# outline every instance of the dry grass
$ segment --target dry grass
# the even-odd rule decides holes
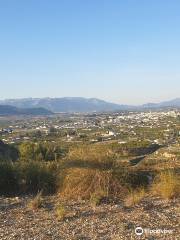
[[[70,168],[67,172],[61,189],[60,190],[60,195],[62,198],[69,199],[89,199],[93,196],[91,195],[98,193],[102,193],[107,197],[111,196],[116,197],[120,195],[120,194],[124,194],[125,189],[120,185],[118,180],[115,178],[110,170],[88,169],[90,168]]]
[[[166,171],[168,172],[163,172],[158,175],[155,179],[151,189],[151,191],[153,195],[157,195],[163,198],[164,199],[170,199],[175,198],[179,196],[180,196],[180,176],[171,171]]]
[[[74,148],[71,148],[67,156],[67,159],[71,161],[81,161],[81,163],[86,165],[90,164],[92,166],[99,166],[97,165],[101,166],[103,165],[109,167],[113,166],[116,156],[113,151],[109,147],[102,145],[85,145]]]
[[[91,199],[94,205],[98,204],[99,198],[106,197],[111,197],[115,198],[123,195],[125,191],[127,192],[126,188],[121,185],[119,180],[117,174],[114,174],[115,165],[116,161],[116,156],[110,148],[106,146],[102,145],[82,145],[75,148],[71,148],[68,154],[66,164],[66,169],[64,172],[64,178],[61,186],[59,192],[61,197],[65,199]]]
[[[105,193],[103,192],[98,192],[100,193],[96,192],[98,193],[93,193],[90,198],[90,205],[93,207],[95,207],[101,204],[101,201],[105,195]]]
[[[145,197],[146,193],[144,188],[140,188],[135,190],[130,190],[130,192],[126,199],[125,198],[125,202],[124,202],[126,207],[131,207],[136,205],[140,203],[143,198]]]
[[[42,192],[40,192],[31,200],[30,201],[28,204],[28,208],[35,210],[36,210],[42,207],[43,203]]]

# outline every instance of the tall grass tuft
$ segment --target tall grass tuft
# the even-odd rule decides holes
[[[63,221],[66,215],[66,210],[65,206],[61,203],[60,203],[56,206],[56,210],[55,208],[56,212],[57,220],[59,221]]]
[[[180,176],[175,173],[176,172],[170,171],[165,171],[167,172],[162,172],[157,176],[155,178],[154,182],[152,186],[151,191],[153,195],[157,195],[163,198],[164,199],[170,199],[175,198],[179,196],[180,196]]]
[[[141,188],[137,189],[131,189],[129,194],[128,195],[126,199],[125,197],[125,206],[130,207],[132,207],[140,203],[143,198],[144,198],[146,193],[145,194],[145,190],[144,188]]]
[[[31,209],[36,210],[42,207],[43,204],[42,191],[40,192],[28,203],[28,207]]]

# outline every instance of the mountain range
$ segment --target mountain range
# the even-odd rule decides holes
[[[100,112],[104,111],[133,110],[149,109],[170,108],[180,108],[180,97],[173,100],[159,103],[150,103],[142,105],[136,106],[127,105],[123,105],[107,102],[99,99],[93,98],[69,97],[62,98],[34,98],[14,99],[0,100],[0,114],[4,113],[5,115],[6,111],[10,111],[15,114],[19,114],[46,115],[51,114],[52,112],[56,113],[61,112]],[[10,108],[13,106],[15,108]]]

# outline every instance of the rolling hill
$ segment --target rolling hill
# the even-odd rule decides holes
[[[52,112],[46,109],[42,108],[18,108],[13,106],[7,105],[0,105],[0,116],[19,115],[49,115],[53,114]]]
[[[178,107],[179,109],[180,105],[180,98],[178,98],[168,101],[157,103],[150,103],[142,105],[142,107],[147,108],[161,108],[174,107]]]

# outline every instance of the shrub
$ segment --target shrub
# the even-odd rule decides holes
[[[9,195],[13,194],[18,191],[19,187],[18,180],[18,175],[16,170],[13,164],[8,162],[1,162],[0,165],[0,194]]]
[[[6,144],[0,140],[0,162],[3,161],[16,161],[19,157],[19,152],[17,148],[13,145]]]
[[[48,143],[44,143],[40,142],[36,143],[32,142],[25,142],[21,144],[19,148],[21,161],[22,160],[27,161],[53,161],[57,159],[55,158],[62,158],[64,155],[66,151],[65,149],[56,144]]]
[[[155,177],[154,182],[152,186],[151,191],[154,195],[157,195],[163,198],[164,199],[171,199],[180,196],[180,176],[176,174],[172,171],[165,171],[167,172],[162,172],[158,175]]]
[[[44,195],[45,194],[55,193],[57,189],[57,175],[59,180],[59,176],[57,173],[59,172],[58,163],[55,167],[55,164],[51,164],[36,162],[18,162],[14,163],[8,162],[0,162],[0,194],[3,195],[10,195],[26,193],[37,193],[42,190],[43,190]]]
[[[56,189],[56,177],[54,171],[45,164],[44,163],[34,162],[29,162],[25,163],[21,163],[18,165],[19,173],[21,181],[20,185],[23,192],[36,193],[42,190],[46,194],[50,193],[54,193]]]

